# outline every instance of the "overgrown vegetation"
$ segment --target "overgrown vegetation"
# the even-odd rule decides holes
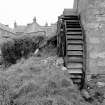
[[[50,60],[51,59],[47,60],[51,63],[48,63],[42,62],[43,59],[31,57],[31,58],[28,59],[24,61],[22,61],[10,67],[5,71],[0,71],[0,105],[89,105],[84,101],[76,87],[75,87],[70,79],[69,75],[65,72],[60,70],[62,69],[61,68],[54,65],[54,61]],[[55,57],[54,59],[56,59]]]
[[[6,42],[2,45],[1,50],[3,59],[6,66],[8,65],[15,64],[17,60],[21,59],[23,56],[23,58],[27,58],[32,52],[33,54],[36,49],[37,48],[39,47],[42,42],[43,42],[45,38],[42,36],[33,37],[29,37],[23,36],[25,37],[16,38],[12,40]]]

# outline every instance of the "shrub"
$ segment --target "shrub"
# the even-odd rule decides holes
[[[24,36],[26,37],[16,38],[13,40],[8,41],[3,44],[1,48],[1,50],[4,62],[6,66],[8,65],[15,64],[17,60],[18,60],[23,57],[23,58],[27,58],[32,52],[33,54],[37,47],[38,48],[40,46],[44,39],[44,38],[43,36],[35,37],[28,37]]]
[[[10,63],[14,64],[16,60],[16,57],[14,52],[15,48],[12,46],[14,45],[13,41],[9,41],[5,43],[4,43],[2,47],[1,46],[1,50],[4,62],[9,64]]]

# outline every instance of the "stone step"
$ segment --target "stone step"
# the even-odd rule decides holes
[[[75,84],[79,84],[80,86],[81,80],[82,79],[77,79],[73,80],[74,85]]]
[[[67,48],[67,50],[72,50],[70,51],[76,50],[74,51],[79,51],[83,50],[83,46],[81,45],[68,45]]]
[[[63,16],[62,19],[67,20],[78,20],[80,18],[78,16],[70,15],[66,15],[68,16]]]
[[[78,74],[76,75],[70,74],[70,78],[73,79],[81,79],[82,77],[82,75]],[[81,72],[81,74],[82,74],[82,73]]]
[[[82,69],[68,69],[68,73],[70,73],[70,75],[74,75],[77,74],[75,75],[79,74],[78,75],[81,74],[82,74]]]
[[[63,16],[69,16],[70,15],[74,16],[78,16],[77,11],[76,9],[64,9],[63,14]]]
[[[79,24],[77,25],[68,24],[66,27],[67,28],[81,28],[81,26]]]
[[[65,21],[67,24],[71,24],[69,23],[74,22],[79,23],[79,20],[75,19],[69,19],[71,20],[65,19]]]
[[[67,51],[67,55],[73,55],[71,56],[76,55],[78,56],[79,54],[80,56],[84,54],[83,53],[82,51]]]
[[[68,63],[73,62],[81,62],[79,63],[83,62],[83,58],[81,57],[68,57]]]
[[[83,68],[83,64],[81,63],[68,63],[67,66],[68,69],[79,69],[79,70]]]
[[[82,35],[82,32],[66,32],[67,35]]]
[[[82,31],[82,29],[80,28],[66,28],[66,31]]]
[[[83,44],[83,41],[81,40],[75,40],[69,39],[71,40],[67,39],[67,44],[75,45],[82,44]]]
[[[69,21],[66,20],[66,25],[80,25],[80,22],[78,21],[73,21],[75,20]]]
[[[68,41],[70,39],[74,39],[73,42],[75,39],[79,39],[77,40],[82,39],[83,39],[83,36],[81,35],[68,35],[68,33],[66,36]],[[75,42],[78,43],[76,42],[81,42],[76,40]]]

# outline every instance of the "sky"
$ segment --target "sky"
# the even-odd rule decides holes
[[[0,23],[7,25],[9,25],[12,29],[13,27],[13,25],[15,21],[16,21],[18,25],[25,25],[32,22],[33,21],[33,17],[37,16],[36,17],[37,21],[40,25],[45,25],[45,24],[47,21],[49,26],[51,23],[55,23],[57,21],[58,15],[59,17],[62,13],[65,7],[66,8],[73,8],[73,0],[0,0]]]

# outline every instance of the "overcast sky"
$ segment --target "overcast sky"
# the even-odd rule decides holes
[[[66,8],[72,8],[73,6],[73,0],[0,0],[0,23],[2,23],[7,25],[7,24],[11,27],[13,27],[14,20],[15,21],[20,25],[26,25],[28,23],[32,22],[33,17],[36,16],[37,20],[37,21],[40,25],[44,25],[46,21],[47,22],[49,23],[47,24],[53,23],[57,21],[57,17],[62,14],[62,13],[65,7]]]

